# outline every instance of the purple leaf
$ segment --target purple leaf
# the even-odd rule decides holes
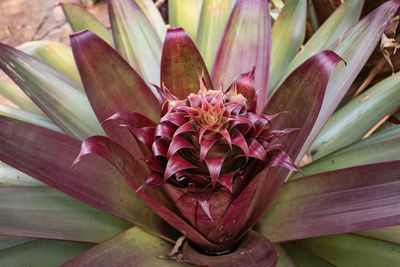
[[[83,202],[112,214],[118,217],[148,229],[162,236],[170,238],[174,236],[170,227],[166,224],[135,194],[116,170],[100,158],[91,158],[79,163],[76,169],[71,168],[72,163],[79,153],[81,141],[65,135],[27,123],[6,117],[0,116],[0,160],[13,167]],[[136,177],[140,174],[140,170],[136,170]],[[145,176],[140,184],[145,182]]]
[[[117,52],[105,42],[93,33],[87,31],[84,31],[71,35],[71,44],[74,55],[86,93],[100,123],[120,111],[137,111],[144,114],[154,121],[158,121],[160,114],[160,107],[157,99],[143,80]],[[104,128],[107,134],[112,138],[129,149],[130,152],[136,155],[142,154],[133,137],[129,134],[127,130],[111,125],[105,125]]]
[[[198,168],[191,163],[187,161],[182,157],[178,154],[176,154],[169,158],[168,161],[164,174],[164,180],[166,180],[171,176],[177,172],[187,169]]]
[[[205,161],[209,171],[212,180],[212,184],[214,188],[215,186],[217,181],[225,158],[224,156],[220,157],[207,157],[203,160]]]
[[[295,180],[284,185],[267,214],[260,222],[260,231],[274,242],[279,242],[335,234],[376,229],[400,224],[400,160],[376,163],[323,173]]]
[[[268,78],[270,58],[271,40],[271,29],[269,13],[268,2],[263,0],[238,0],[235,5],[230,16],[214,62],[211,76],[214,87],[218,87],[221,83],[226,86],[230,85],[238,75],[250,71],[255,65],[255,90],[262,90],[258,100],[258,110],[262,110],[267,102]]]
[[[134,191],[136,191],[138,196],[143,199],[150,208],[169,224],[180,231],[191,240],[203,246],[214,248],[213,247],[217,246],[206,239],[194,228],[179,216],[175,207],[171,205],[169,200],[165,196],[163,190],[159,187],[146,187],[142,190],[139,190],[139,185],[144,183],[138,184],[136,177],[138,173],[143,171],[138,162],[130,153],[121,146],[110,139],[102,136],[97,136],[86,139],[94,144],[85,150],[86,151],[81,152],[80,156],[92,154],[103,157],[115,167],[125,179],[125,180]],[[175,162],[168,171],[168,165],[165,174],[172,170],[171,175],[178,171],[185,164],[179,154],[175,154],[171,159],[175,158]]]
[[[182,28],[170,28],[167,32],[164,43],[161,62],[161,81],[169,90],[169,91],[180,99],[186,99],[190,93],[197,94],[200,88],[200,75],[204,75],[207,88],[212,89],[210,78],[207,69],[201,56],[194,43]]]

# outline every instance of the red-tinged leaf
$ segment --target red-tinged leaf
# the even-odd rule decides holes
[[[167,157],[171,157],[177,152],[181,149],[184,148],[194,149],[194,147],[189,141],[182,137],[178,136],[177,136],[173,138],[168,149],[167,156]]]
[[[133,227],[128,230],[86,251],[67,262],[62,265],[64,267],[72,267],[95,266],[99,267],[118,266],[130,267],[139,266],[167,267],[182,266],[186,266],[186,264],[178,263],[161,258],[166,257],[173,247],[168,243],[150,234],[143,231],[136,227]]]
[[[260,231],[275,242],[342,233],[367,230],[391,226],[400,225],[400,160],[376,163],[323,173],[295,180],[284,185],[267,214],[260,222]]]
[[[240,74],[238,78],[236,78],[231,87],[232,88],[236,89],[237,93],[242,95],[247,99],[248,103],[256,102],[257,98],[255,86],[255,67],[253,67],[250,72]],[[255,110],[250,110],[251,112],[255,112]]]
[[[249,148],[245,139],[241,133],[239,132],[237,132],[232,138],[232,144],[237,146],[242,149],[243,152],[246,157],[247,158],[248,158],[250,151],[249,153]]]
[[[248,146],[249,148],[249,156],[260,160],[264,162],[266,162],[267,158],[266,152],[264,148],[258,141],[254,139],[250,139],[249,142]]]
[[[224,156],[220,157],[206,157],[204,160],[206,164],[212,180],[212,184],[214,188],[215,186],[217,181],[225,158]]]
[[[122,231],[131,226],[128,222],[123,221],[102,211],[89,206],[62,193],[50,187],[0,187],[0,234],[8,236],[16,236],[42,238],[95,243],[101,242]]]
[[[197,201],[201,208],[207,216],[212,223],[214,221],[211,214],[210,209],[210,207],[211,193],[199,193],[201,194],[196,194]]]
[[[222,185],[226,187],[231,193],[233,192],[232,188],[232,184],[233,178],[235,174],[234,171],[233,173],[229,173],[220,175],[218,179],[218,182]]]
[[[272,157],[268,163],[267,167],[283,167],[289,170],[293,171],[297,171],[301,172],[301,170],[296,166],[288,155],[283,151],[278,151],[280,152],[275,153]]]
[[[285,81],[274,94],[263,112],[274,114],[283,111],[287,111],[287,114],[276,121],[274,127],[280,129],[295,127],[302,128],[297,133],[283,138],[280,142],[285,145],[285,151],[290,158],[295,159],[308,136],[317,118],[322,102],[327,84],[332,73],[341,58],[332,51],[323,51],[310,58],[296,69]],[[268,208],[288,174],[289,169],[276,167],[264,170],[260,173],[252,180],[248,186],[257,186],[258,190],[254,210],[249,210],[252,214],[244,227],[244,232],[251,228],[265,212]]]
[[[135,195],[118,172],[99,158],[90,158],[81,163],[74,171],[71,167],[72,163],[79,153],[81,141],[53,131],[6,117],[0,116],[0,160],[13,167],[69,195],[90,205],[105,211],[123,219],[165,236],[170,237],[174,234],[169,226],[164,223],[142,200]]]
[[[265,237],[254,231],[250,231],[240,244],[238,248],[229,254],[218,256],[207,256],[206,254],[200,253],[195,249],[192,248],[189,243],[185,243],[183,249],[183,257],[185,261],[200,266],[236,267],[249,266],[259,266],[268,267],[276,266],[278,259],[278,254],[274,246]]]
[[[199,76],[203,74],[206,81],[207,88],[212,89],[210,78],[207,69],[201,56],[194,43],[182,28],[171,28],[168,29],[164,43],[161,62],[161,83],[165,84],[169,91],[180,99],[185,99],[191,93],[197,94],[200,88]]]
[[[121,126],[130,126],[134,128],[149,127],[155,127],[157,124],[146,116],[138,112],[121,111],[114,114],[110,117],[106,119],[103,123],[110,120],[114,120],[118,122]]]
[[[184,132],[193,132],[195,131],[193,127],[191,122],[190,121],[186,123],[181,126],[175,131],[174,136],[178,135]]]
[[[169,158],[168,161],[164,174],[164,180],[168,179],[171,176],[175,173],[186,169],[198,168],[191,163],[187,161],[178,154],[176,154]]]
[[[154,141],[152,145],[152,151],[154,156],[156,157],[160,156],[165,157],[167,156],[167,153],[170,142],[164,139],[160,138]]]
[[[224,137],[231,149],[232,149],[232,141],[230,135],[230,134],[227,129],[225,129],[220,131],[219,130],[219,134],[220,134]]]
[[[89,154],[91,154],[103,157],[117,169],[132,189],[137,192],[137,195],[145,201],[148,206],[170,225],[181,232],[187,237],[193,241],[203,246],[212,248],[217,246],[206,239],[201,234],[178,215],[178,211],[170,203],[165,197],[160,187],[146,187],[140,191],[136,176],[143,171],[137,161],[128,151],[118,144],[107,137],[97,136],[86,139],[94,142],[94,146],[87,148],[83,155],[90,159]],[[173,171],[169,174],[171,175],[178,171],[185,164],[179,154],[175,154],[170,160],[175,157],[175,162],[168,171],[168,165],[165,174],[169,171]]]
[[[208,152],[215,143],[216,143],[217,139],[208,140],[206,139],[202,139],[200,143],[200,161],[203,161],[206,156]]]
[[[141,185],[136,191],[137,192],[141,190],[146,186],[151,186],[164,184],[164,182],[163,178],[159,174],[155,172],[151,172],[147,179],[146,180],[145,184]]]
[[[289,128],[281,130],[273,129],[268,129],[262,132],[260,137],[261,137],[266,140],[270,143],[272,143],[289,134],[293,132],[301,130],[301,128]]]
[[[164,116],[160,119],[160,123],[163,122],[169,122],[174,124],[178,126],[185,124],[188,120],[188,119],[184,113],[179,113],[173,112],[175,113],[169,113]]]
[[[172,139],[174,135],[174,129],[170,124],[166,123],[161,123],[157,125],[155,135],[156,137],[160,137],[168,139]]]
[[[238,75],[250,71],[255,65],[255,90],[262,90],[258,100],[258,110],[262,110],[267,102],[267,97],[271,42],[271,29],[269,13],[268,2],[263,0],[238,0],[235,5],[229,19],[215,59],[211,75],[212,81],[215,87],[218,87],[221,83],[226,86],[230,85]]]
[[[159,104],[157,99],[142,79],[116,51],[96,35],[88,31],[84,31],[71,35],[71,44],[74,55],[86,93],[100,123],[120,111],[136,111],[144,114],[154,121],[158,121],[159,117]],[[112,125],[104,125],[103,127],[108,135],[115,140],[129,149],[130,152],[136,155],[141,155],[141,152],[134,138],[130,135],[128,131]]]

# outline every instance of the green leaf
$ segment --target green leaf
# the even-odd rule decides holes
[[[41,182],[22,172],[5,164],[1,162],[0,163],[0,186],[41,186],[46,185]]]
[[[396,226],[384,228],[373,230],[355,233],[355,234],[369,237],[377,239],[391,242],[395,243],[400,244],[400,225]]]
[[[274,244],[274,245],[278,252],[279,257],[278,262],[276,266],[279,267],[294,267],[298,266],[288,254],[282,246],[277,244]]]
[[[48,240],[36,240],[0,251],[0,266],[27,267],[25,266],[38,267],[52,267],[60,265],[66,261],[90,248],[92,245],[88,244],[67,242]]]
[[[388,77],[363,93],[340,109],[330,118],[309,149],[314,161],[358,140],[360,140],[366,133],[384,117],[393,110],[399,106],[400,100],[400,87],[398,79],[396,75],[400,75],[400,71],[396,74]]]
[[[85,9],[79,6],[65,3],[60,4],[67,19],[71,27],[74,32],[78,32],[84,30],[88,30],[98,35],[104,40],[111,45],[113,45],[113,40],[112,35],[106,27],[91,14]]]
[[[172,248],[171,244],[143,231],[136,227],[133,227],[128,230],[90,249],[69,261],[63,265],[64,267],[95,266],[99,267],[108,266],[153,266],[151,267],[187,266],[187,264],[175,262],[168,259],[168,254]]]
[[[15,108],[5,105],[0,104],[0,115],[6,116],[9,117],[27,122],[43,127],[62,133],[64,132],[52,121],[46,116],[46,117],[28,112],[17,108]]]
[[[399,82],[397,77],[400,76],[400,72],[392,76],[390,76],[364,92],[339,110],[330,118],[309,149],[314,161],[360,139],[375,125],[385,116],[399,106],[400,100],[400,89]]]
[[[108,3],[110,18],[113,31],[113,35],[116,47],[119,52],[136,71],[150,84],[152,83],[158,85],[160,84],[160,66],[162,47],[162,41],[149,21],[138,5],[134,0],[110,0]]]
[[[288,0],[277,19],[273,25],[271,38],[272,42],[271,51],[271,62],[269,80],[269,88],[273,88],[273,86],[280,78],[286,69],[288,65],[298,52],[303,42],[305,36],[307,4],[307,0]],[[272,96],[272,90],[268,93]]]
[[[104,134],[102,129],[96,118],[87,98],[82,91],[82,87],[71,80],[40,61],[24,53],[4,44],[0,44],[0,66],[14,81],[64,132],[77,138],[83,139],[89,136],[97,134]]]
[[[299,267],[334,267],[334,265],[329,263],[318,257],[310,253],[298,246],[292,243],[286,243],[281,245]]]
[[[51,67],[78,83],[81,84],[81,80],[74,60],[72,52],[70,48],[61,43],[56,42],[52,41],[45,41],[35,41],[27,42],[17,47],[17,49],[22,51],[34,57],[47,64]]]
[[[152,0],[135,0],[135,1],[140,7],[152,25],[156,31],[160,39],[160,40],[164,40],[167,28],[165,23],[158,9]]]
[[[318,238],[296,241],[295,244],[317,256],[337,266],[346,267],[362,266],[365,267],[388,266],[398,266],[400,262],[400,245],[383,241],[368,238],[349,234],[345,234],[343,235],[326,236]]]
[[[346,0],[329,18],[313,35],[300,52],[296,56],[286,69],[279,82],[271,89],[271,94],[280,85],[289,74],[308,58],[316,53],[326,49],[335,41],[355,24],[359,19],[363,5],[365,0]]]
[[[368,230],[392,226],[400,224],[400,159],[396,160],[365,165],[323,173],[288,182],[284,185],[267,213],[259,223],[259,231],[274,242],[279,242],[339,233]]]
[[[33,239],[28,238],[12,237],[0,236],[0,251],[8,248],[16,246],[32,241]]]
[[[89,206],[62,193],[52,188],[46,187],[0,187],[0,235],[42,238],[75,241],[93,243],[101,242],[121,232],[132,225],[104,212]]]
[[[193,40],[195,40],[199,23],[199,19],[202,6],[203,0],[187,0],[183,1],[179,0],[169,0],[168,4],[168,8],[169,24],[173,27],[182,27],[189,35]]]
[[[23,110],[32,113],[43,116],[46,116],[37,106],[18,86],[13,83],[11,83],[4,81],[0,81],[0,95],[7,99],[9,101]]]
[[[328,85],[322,107],[317,120],[309,137],[303,147],[301,152],[296,160],[297,163],[306,151],[334,111],[366,62],[371,54],[374,50],[382,35],[388,22],[392,19],[400,5],[400,2],[396,0],[386,2],[375,10],[366,16],[342,37],[334,43],[330,48],[344,59],[348,65],[341,64],[335,71]]]
[[[225,27],[232,9],[236,1],[237,0],[222,0],[217,2],[214,0],[203,0],[203,2],[199,22],[199,26],[197,31],[196,42],[198,48],[206,64],[208,70],[211,70],[217,50],[223,34]]]
[[[358,142],[351,146],[345,148],[323,158],[314,162],[306,167],[302,168],[303,173],[306,175],[310,175],[323,172],[365,164],[397,159],[400,158],[400,133],[399,135],[371,142],[363,142],[364,140]],[[299,178],[302,176],[296,173],[291,179]],[[399,125],[396,130],[400,129]]]

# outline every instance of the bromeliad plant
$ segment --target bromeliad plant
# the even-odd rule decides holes
[[[136,225],[127,231],[129,224],[59,194],[48,187],[1,186],[0,235],[52,239],[101,244],[88,249],[89,245],[51,241],[31,241],[22,246],[43,246],[50,242],[58,264],[83,251],[64,266],[133,266],[194,264],[216,266],[274,266],[278,264],[309,264],[324,260],[341,265],[340,259],[324,254],[324,239],[300,241],[283,245],[292,258],[277,243],[333,234],[368,230],[400,224],[400,174],[398,126],[342,150],[338,150],[358,140],[384,116],[399,106],[400,87],[395,78],[389,77],[335,113],[332,120],[328,120],[370,55],[400,6],[397,0],[388,1],[351,28],[361,11],[363,0],[347,0],[296,55],[304,39],[306,8],[306,1],[289,0],[271,30],[268,2],[263,0],[211,1],[203,0],[201,12],[190,11],[195,15],[186,21],[187,11],[177,6],[180,1],[169,1],[171,26],[183,26],[196,41],[199,50],[184,29],[177,27],[167,29],[152,1],[109,0],[113,39],[105,28],[82,8],[65,4],[63,8],[73,29],[84,30],[71,35],[71,46],[80,77],[76,76],[76,69],[58,65],[39,53],[34,54],[70,78],[30,56],[6,45],[0,45],[0,66],[28,95],[42,111],[25,106],[39,115],[13,111],[10,106],[0,118],[0,160],[75,198]],[[314,159],[322,159],[304,168],[305,174],[321,173],[284,183],[311,146]],[[176,230],[188,239],[184,244],[179,262],[162,259],[178,236]],[[326,163],[349,157],[348,151],[359,154],[360,160],[326,167]],[[387,144],[380,157],[364,158],[360,155]],[[1,257],[19,250],[10,244],[8,249],[0,252],[0,262],[14,263]],[[21,49],[31,53],[40,51],[41,44],[25,44]],[[367,242],[350,235],[336,237],[345,242]],[[358,118],[359,109],[372,110],[365,121]],[[23,106],[25,99],[6,97],[17,106]],[[385,264],[399,262],[398,255],[383,259]],[[5,238],[3,243],[28,242],[24,240]],[[398,246],[379,241],[392,248],[394,254],[400,250]],[[381,257],[372,261],[364,254],[361,259],[380,264]],[[46,44],[45,50],[57,49],[58,45]],[[66,60],[71,56],[69,50],[62,50]],[[349,133],[349,125],[356,125],[359,129]],[[31,121],[35,118],[38,126],[15,118]],[[371,231],[363,235],[383,237]],[[189,1],[194,8],[201,1]],[[211,76],[208,71],[215,55]],[[199,26],[192,25],[197,15]],[[55,124],[46,120],[42,110]],[[318,260],[306,251],[319,255]],[[183,241],[179,237],[176,248]],[[338,64],[343,59],[347,65]],[[146,234],[141,228],[154,234]]]

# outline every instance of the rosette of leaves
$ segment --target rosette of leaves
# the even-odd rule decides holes
[[[3,176],[0,198],[0,263],[10,265],[121,266],[176,266],[193,264],[207,266],[248,266],[395,265],[399,263],[400,185],[399,128],[395,126],[361,140],[385,116],[396,112],[400,98],[400,87],[395,74],[374,85],[354,100],[342,103],[341,108],[334,112],[372,53],[388,25],[394,21],[400,1],[388,1],[359,21],[363,0],[348,0],[334,12],[303,47],[307,1],[288,1],[271,28],[268,2],[263,0],[187,1],[189,10],[178,1],[169,1],[171,28],[167,29],[152,1],[112,0],[108,2],[113,35],[92,16],[80,7],[64,4],[63,9],[75,33],[71,37],[72,51],[58,44],[42,42],[26,44],[20,48],[34,57],[6,45],[0,45],[0,66],[33,101],[20,94],[13,85],[1,84],[1,93],[9,101],[1,105],[0,128],[0,157]],[[292,174],[300,160],[311,153],[314,162],[303,168],[304,175]],[[166,257],[171,250],[178,256]],[[73,56],[77,66],[69,64]],[[187,238],[183,244],[179,234]]]

